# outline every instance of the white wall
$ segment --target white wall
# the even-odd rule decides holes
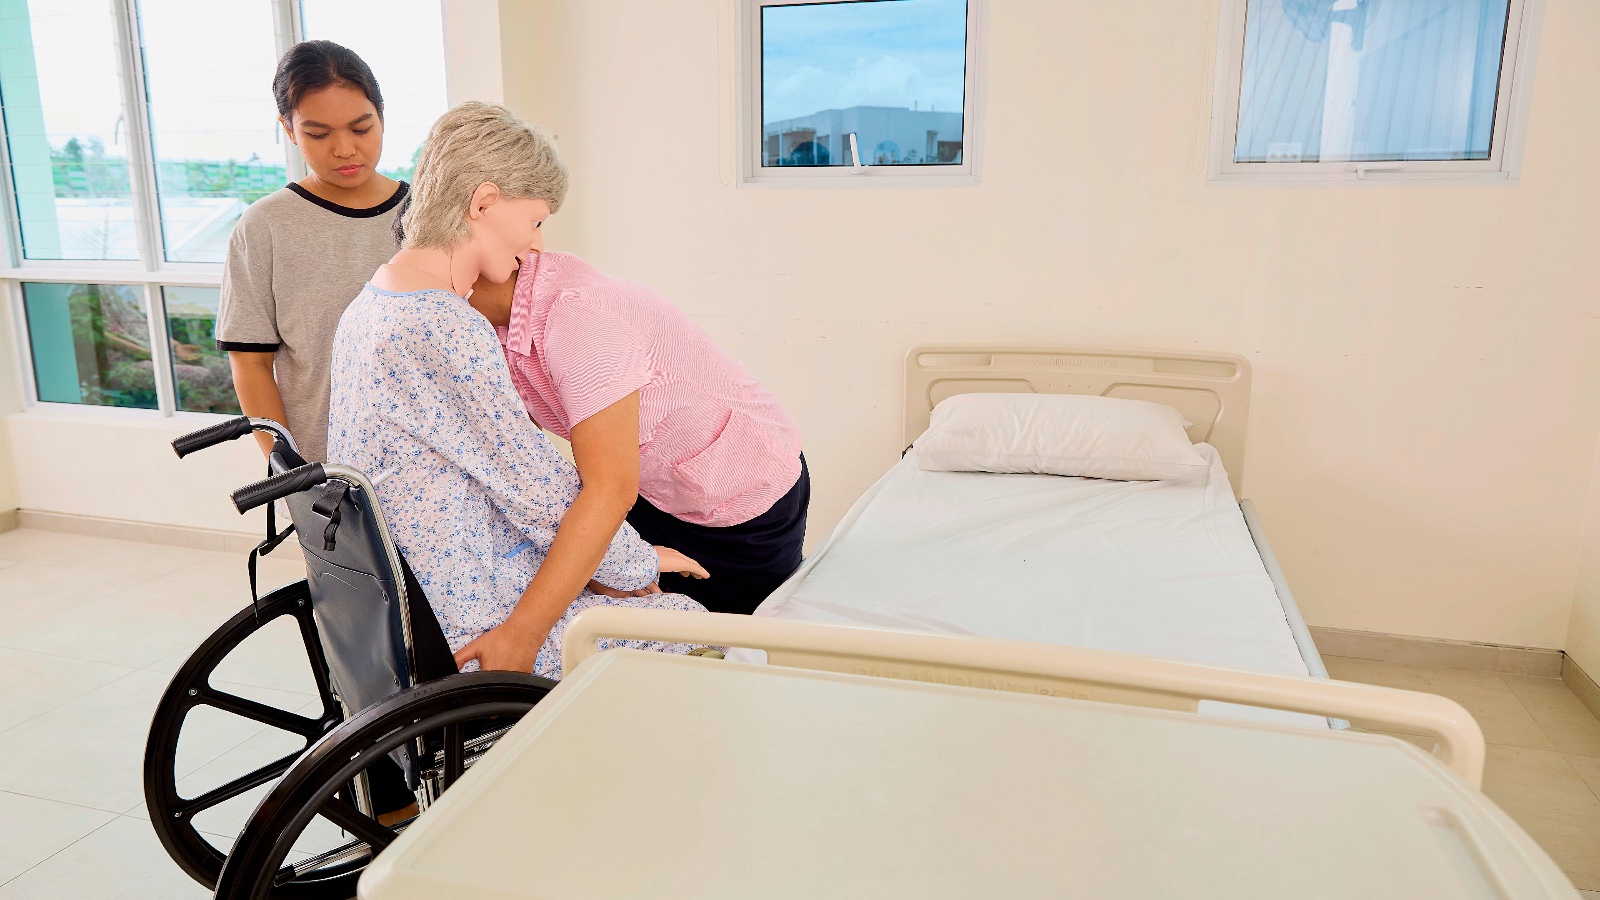
[[[22,509],[245,533],[261,533],[260,513],[241,517],[228,500],[231,491],[265,477],[265,462],[255,441],[244,439],[178,460],[169,443],[179,435],[220,420],[215,417],[184,415],[168,418],[118,414],[121,410],[61,410],[10,415],[6,421],[17,478],[17,498]]]
[[[1587,499],[1587,519],[1582,535],[1582,557],[1575,598],[1571,614],[1565,650],[1580,667],[1593,678],[1600,678],[1600,453],[1596,454]]]
[[[651,284],[679,303],[780,395],[801,422],[814,475],[813,540],[825,533],[900,451],[901,356],[924,341],[1018,341],[1210,349],[1246,353],[1257,373],[1246,481],[1309,620],[1327,626],[1546,647],[1563,646],[1579,560],[1578,538],[1600,411],[1593,216],[1600,178],[1585,149],[1600,144],[1600,56],[1591,52],[1600,6],[1584,0],[1550,0],[1540,49],[1525,167],[1520,187],[1257,188],[1208,186],[1202,173],[1209,112],[1212,0],[998,0],[991,5],[985,172],[981,188],[930,190],[758,190],[734,188],[734,0],[643,3],[636,0],[503,0],[500,17],[507,103],[553,128],[573,172],[573,190],[548,239],[613,272]]]

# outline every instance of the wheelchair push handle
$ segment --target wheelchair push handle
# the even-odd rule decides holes
[[[172,441],[172,446],[178,457],[182,458],[194,452],[236,439],[252,433],[254,426],[249,417],[241,416],[180,436]]]
[[[325,482],[328,478],[321,463],[311,463],[268,478],[235,491],[231,496],[236,509],[242,514],[250,510]]]

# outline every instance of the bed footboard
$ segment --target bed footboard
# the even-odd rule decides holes
[[[597,653],[603,638],[647,640],[755,648],[767,651],[768,664],[1056,696],[1138,706],[1194,711],[1202,699],[1330,717],[1365,720],[1383,729],[1433,736],[1442,762],[1476,788],[1480,785],[1486,751],[1482,731],[1467,711],[1454,701],[1430,694],[1328,680],[1256,673],[1107,651],[967,636],[838,626],[735,615],[597,607],[583,612],[568,625],[563,648],[563,676]]]

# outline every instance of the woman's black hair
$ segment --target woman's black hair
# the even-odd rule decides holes
[[[280,60],[272,83],[273,93],[280,116],[287,122],[292,122],[292,114],[306,94],[339,84],[347,84],[363,92],[376,109],[378,117],[382,120],[384,107],[380,89],[371,69],[357,54],[347,48],[328,40],[311,40],[296,44]]]

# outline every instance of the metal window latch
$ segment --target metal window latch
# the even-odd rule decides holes
[[[1352,163],[1345,166],[1345,171],[1355,173],[1359,181],[1364,178],[1365,174],[1369,172],[1385,172],[1402,171],[1407,167],[1400,163]]]
[[[851,131],[848,135],[852,166],[852,174],[860,175],[865,174],[870,170],[871,166],[861,164],[858,148],[857,134]]]

